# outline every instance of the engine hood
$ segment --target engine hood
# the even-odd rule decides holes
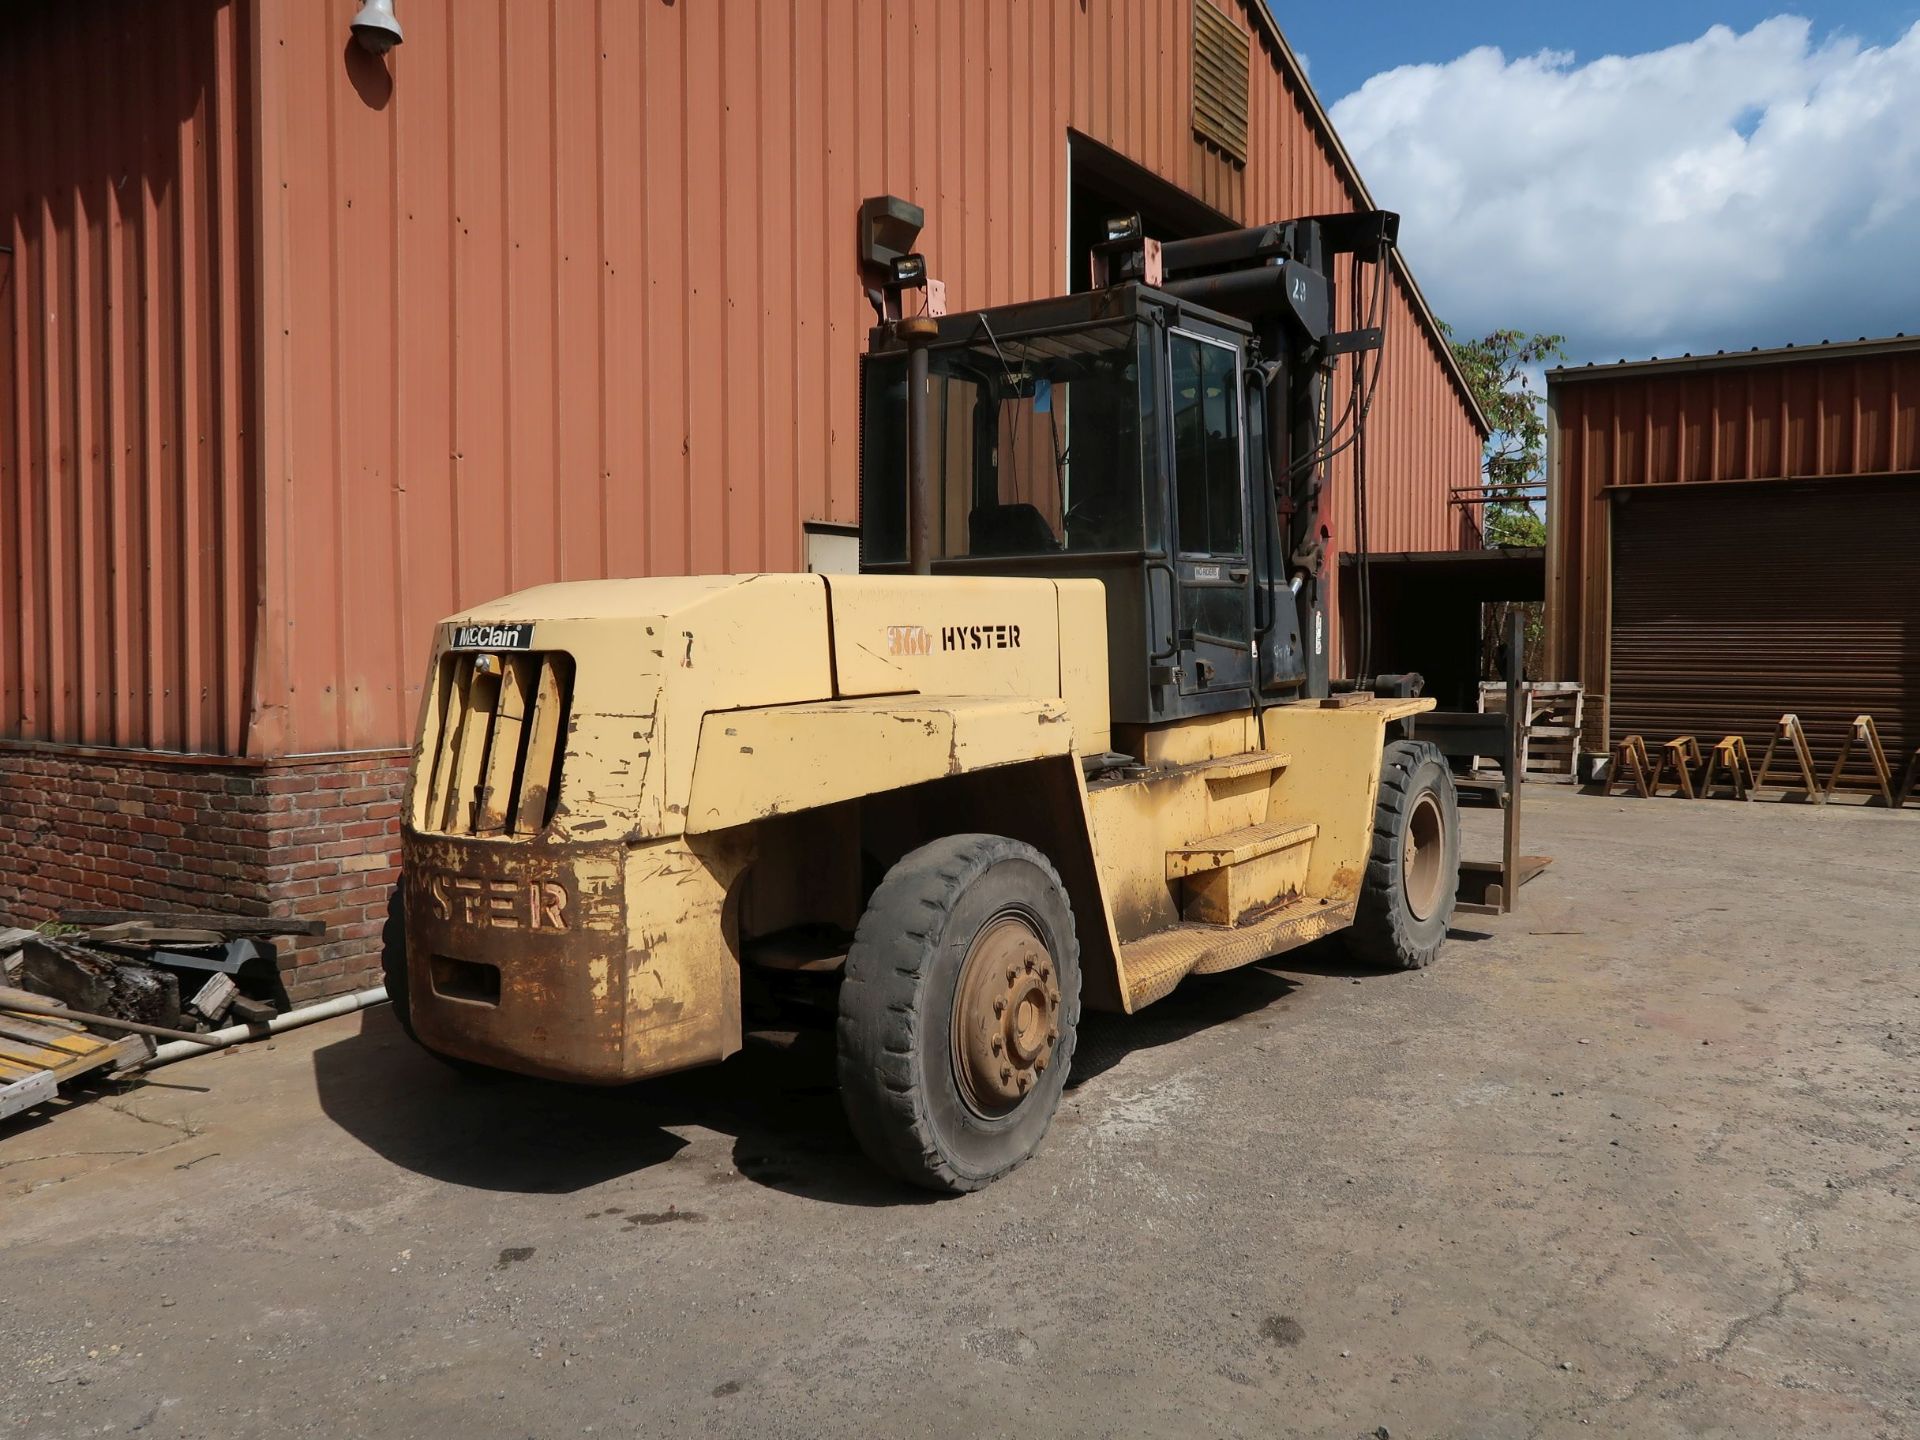
[[[441,676],[443,657],[464,653],[563,653],[571,662],[563,765],[549,838],[585,840],[666,836],[681,833],[702,717],[710,711],[821,700],[833,695],[826,588],[821,577],[801,573],[563,582],[531,588],[457,613],[438,626],[431,676]],[[422,722],[415,792],[440,730],[441,685],[429,684]]]

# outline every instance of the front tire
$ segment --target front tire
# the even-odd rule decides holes
[[[1347,950],[1358,960],[1385,969],[1416,969],[1431,965],[1445,939],[1457,902],[1459,866],[1459,821],[1456,790],[1451,772],[1436,746],[1426,742],[1402,740],[1386,745],[1383,755],[1371,849],[1354,922],[1346,935]]]
[[[911,1184],[951,1193],[977,1190],[1022,1163],[1037,1147],[1057,1109],[1071,1061],[1080,1009],[1079,951],[1068,897],[1051,863],[1031,846],[1001,836],[970,834],[936,840],[901,859],[875,891],[849,953],[839,999],[838,1064],[843,1103],[852,1129],[869,1157],[892,1175]]]

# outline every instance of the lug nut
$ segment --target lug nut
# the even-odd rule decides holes
[[[1058,1029],[1054,1027],[1050,1027],[1047,1034],[1047,1038],[1050,1043],[1057,1042],[1059,1035]]]
[[[1034,971],[1036,967],[1036,962],[1030,957],[1024,961],[1024,968],[1030,973]]]
[[[1001,1054],[1003,1049],[1003,1043],[1001,1037],[995,1036],[990,1040],[990,1047],[993,1054],[997,1056]]]
[[[1035,1064],[1035,1068],[1037,1072],[1044,1073],[1047,1067],[1048,1060],[1044,1057],[1040,1057]]]
[[[1010,967],[1006,973],[1006,980],[1009,986],[1015,983],[1018,975],[1018,971]]]
[[[1013,1073],[1010,1066],[1002,1065],[1000,1072],[1000,1077],[1003,1083],[1010,1081]]]
[[[1029,1087],[1030,1083],[1030,1079],[1027,1075],[1023,1074],[1018,1078],[1018,1089],[1024,1094]]]
[[[1006,1002],[1005,998],[996,998],[993,1002],[993,1010],[996,1017],[1002,1016],[1006,1008]]]
[[[1043,966],[1039,972],[1039,978],[1044,982],[1050,981],[1051,977],[1051,972],[1050,967]]]

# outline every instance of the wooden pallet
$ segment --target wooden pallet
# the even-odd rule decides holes
[[[1577,781],[1577,757],[1583,710],[1583,688],[1579,681],[1536,681],[1523,684],[1526,720],[1521,735],[1521,770],[1525,781],[1571,784]],[[1479,697],[1480,713],[1504,714],[1506,706],[1506,688],[1503,682],[1482,682]],[[1497,768],[1497,762],[1475,758],[1475,768]]]
[[[55,1003],[45,997],[0,986],[0,1119],[53,1098],[59,1086],[105,1068],[117,1071],[139,1063],[151,1053],[151,1042],[139,1036],[110,1039],[93,1034],[76,1021],[14,1012],[6,1008],[10,999],[42,1006]]]

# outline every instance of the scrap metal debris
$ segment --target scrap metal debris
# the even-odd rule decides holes
[[[276,935],[323,933],[320,922],[178,913],[147,915],[123,911],[69,913],[64,924],[33,929],[0,925],[0,1120],[52,1102],[69,1083],[131,1073],[155,1056],[154,1039],[197,1042],[226,1023],[265,1024],[289,1008],[274,946]]]

